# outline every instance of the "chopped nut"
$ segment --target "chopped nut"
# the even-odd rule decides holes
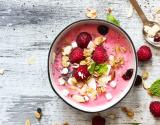
[[[106,39],[105,37],[99,36],[101,37],[96,37],[94,41],[95,46],[96,45],[99,45],[103,43]]]
[[[86,93],[88,86],[86,84],[84,85],[83,86],[80,90],[81,91],[79,91],[81,95],[86,95]]]
[[[126,107],[121,107],[121,110],[125,113],[126,113],[127,116],[131,118],[135,117],[134,116],[134,112],[130,109],[129,109]]]
[[[143,87],[146,91],[147,90],[150,88],[150,85],[144,82],[143,83]]]
[[[133,7],[134,6],[130,5],[127,16],[128,18],[132,17],[133,13]]]
[[[85,102],[85,100],[83,96],[77,95],[73,95],[72,97],[76,102],[80,102],[81,103]]]
[[[106,88],[102,86],[98,86],[100,87],[96,87],[98,88],[96,89],[99,95],[100,94],[105,93],[106,92]]]
[[[115,79],[116,73],[113,69],[110,74],[111,78],[111,81]]]
[[[145,71],[143,71],[142,74],[142,79],[145,80],[148,78],[149,74],[149,72]]]
[[[89,49],[94,50],[96,46],[92,41],[90,41],[87,47]]]
[[[75,63],[71,66],[74,68],[78,68],[79,66],[79,64]]]
[[[0,70],[0,75],[3,75],[5,70],[2,68]]]
[[[69,61],[69,57],[67,56],[62,56],[62,66],[64,67],[68,67],[70,63]]]
[[[80,65],[87,65],[87,64],[85,60],[82,60],[80,63]]]
[[[95,19],[97,17],[97,13],[95,9],[92,9],[88,8],[86,14],[87,17],[90,18]]]
[[[36,60],[35,56],[31,55],[33,56],[31,56],[27,59],[27,63],[30,65],[35,64]]]
[[[89,87],[95,90],[96,90],[96,82],[94,78],[91,78],[87,80],[87,83]]]
[[[71,77],[68,79],[68,83],[71,85],[76,85],[77,83],[77,79],[76,81],[75,77]]]
[[[70,123],[66,122],[62,125],[70,125],[68,124]]]
[[[31,124],[29,119],[28,119],[25,121],[25,125],[31,125]]]
[[[66,82],[62,77],[58,79],[59,84],[61,85],[65,85]]]
[[[89,97],[88,96],[84,96],[84,98],[86,102],[89,101]]]
[[[93,51],[92,49],[84,49],[83,54],[85,57],[90,57]]]
[[[91,57],[87,57],[85,60],[86,64],[89,65],[90,65],[93,60],[92,61]]]
[[[69,72],[68,69],[69,68],[63,68],[61,72],[63,74],[67,74]]]
[[[36,119],[40,120],[41,118],[41,113],[40,113],[36,111],[34,115],[35,115]]]

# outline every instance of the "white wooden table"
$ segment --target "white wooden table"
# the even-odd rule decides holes
[[[91,125],[91,118],[96,114],[83,113],[72,108],[63,102],[53,91],[50,86],[47,73],[47,59],[49,48],[53,40],[60,31],[66,26],[74,21],[85,19],[85,10],[89,7],[97,9],[98,13],[98,18],[105,19],[105,8],[110,7],[114,8],[113,14],[117,16],[121,23],[121,27],[125,29],[131,37],[137,49],[141,44],[146,44],[142,36],[142,23],[138,16],[134,13],[132,18],[127,18],[127,13],[130,4],[128,0],[0,0],[0,67],[5,69],[4,75],[0,75],[0,125],[24,125],[25,119],[30,119],[32,124],[33,125],[54,125],[55,123],[62,124],[67,121],[71,125]],[[151,98],[141,86],[133,88],[126,98],[122,100],[119,104],[108,110],[100,113],[101,115],[105,117],[107,122],[106,125],[128,125],[133,122],[138,122],[144,125],[160,125],[160,120],[154,119],[150,113],[148,108],[150,101],[155,99]],[[139,73],[145,69],[150,72],[150,78],[145,82],[151,83],[158,78],[160,78],[160,50],[152,47],[153,57],[151,62],[140,64]],[[160,4],[160,0],[138,0],[148,17],[150,16],[153,9],[158,7]],[[128,118],[120,109],[121,106],[126,106],[133,109],[135,112],[135,117],[132,119]],[[43,116],[40,123],[35,119],[34,114],[37,107],[41,107],[43,112]],[[114,121],[106,116],[112,112],[116,112],[116,117]],[[29,65],[27,61],[30,57],[34,64]],[[146,1],[149,1],[149,6]]]

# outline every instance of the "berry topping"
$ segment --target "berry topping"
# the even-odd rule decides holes
[[[82,81],[87,80],[87,79],[90,75],[89,71],[88,70],[86,65],[83,65],[79,66],[73,73],[74,78],[75,77],[77,81]]]
[[[154,117],[160,117],[160,102],[158,101],[155,101],[151,102],[149,109],[150,107],[150,111]]]
[[[98,32],[102,35],[106,35],[108,33],[109,29],[109,28],[103,25],[99,25],[101,26],[98,26],[97,31],[98,29]]]
[[[156,42],[160,42],[160,32],[158,32],[154,37],[154,41]]]
[[[125,74],[123,74],[122,78],[125,80],[130,80],[133,74],[133,69],[128,69]]]
[[[69,57],[71,63],[79,63],[83,58],[83,50],[79,47],[77,47],[73,49],[72,50],[70,54]]]
[[[92,118],[92,125],[105,125],[105,118],[104,118],[100,116],[96,116]]]
[[[139,75],[137,75],[136,80],[134,85],[137,86],[141,84],[142,82],[142,77]]]
[[[94,54],[93,52],[92,59],[97,63],[104,63],[108,58],[108,56],[105,49],[104,50],[103,46],[97,46],[95,49]]]
[[[92,39],[91,35],[89,33],[85,32],[82,32],[77,36],[76,41],[79,47],[83,48],[87,48],[87,47],[89,43]]]
[[[141,61],[147,61],[151,59],[152,58],[152,54],[151,49],[147,46],[144,45],[140,47],[137,53],[138,57],[138,60]]]

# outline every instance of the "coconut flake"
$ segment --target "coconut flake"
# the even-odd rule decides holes
[[[63,78],[59,78],[58,81],[60,85],[64,85],[66,83],[64,79]]]
[[[105,96],[107,100],[111,100],[113,97],[111,93],[106,93],[106,95]]]
[[[117,84],[115,81],[111,81],[110,84],[111,87],[114,88],[118,85]]]
[[[96,82],[94,78],[90,78],[87,82],[88,86],[93,89],[96,90]]]
[[[77,43],[76,42],[72,42],[71,44],[72,48],[76,48],[77,47]]]
[[[67,74],[69,72],[68,69],[69,68],[63,68],[61,72],[63,74]]]

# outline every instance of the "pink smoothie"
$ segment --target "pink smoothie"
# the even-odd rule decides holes
[[[96,100],[90,100],[87,102],[81,103],[79,104],[88,107],[93,107],[103,105],[108,102],[114,100],[124,90],[129,83],[129,81],[125,81],[122,77],[122,76],[128,69],[133,68],[132,66],[133,62],[133,58],[134,54],[130,44],[126,38],[121,34],[115,30],[111,28],[110,28],[108,33],[105,35],[106,39],[105,43],[103,45],[106,50],[108,55],[112,55],[117,56],[113,48],[115,48],[116,45],[119,45],[127,49],[128,50],[124,53],[120,53],[120,57],[121,55],[124,59],[124,65],[123,65],[115,70],[116,72],[115,80],[117,84],[116,88],[113,88],[108,85],[110,84],[107,84],[106,91],[112,94],[113,98],[111,100],[107,100],[105,96],[105,94],[98,95]],[[58,79],[61,77],[61,68],[62,70],[61,59],[62,55],[61,54],[61,49],[59,48],[62,48],[67,45],[71,44],[72,41],[76,41],[75,40],[77,36],[80,32],[87,32],[91,34],[92,35],[92,39],[94,39],[99,36],[102,36],[98,33],[97,29],[97,25],[93,24],[86,24],[88,25],[83,25],[74,28],[66,34],[64,36],[59,43],[59,44],[56,45],[56,52],[55,50],[56,56],[55,61],[53,65],[52,64],[53,77],[55,81],[54,85],[53,86],[57,88],[58,88],[59,91],[62,91],[64,89],[68,89],[72,94],[77,92],[75,92],[71,91],[67,88],[71,85],[67,85],[63,86],[59,85]],[[66,75],[66,80],[68,76],[69,78],[71,74],[71,73],[70,73]],[[74,101],[70,96],[66,97],[68,98],[73,101]]]

